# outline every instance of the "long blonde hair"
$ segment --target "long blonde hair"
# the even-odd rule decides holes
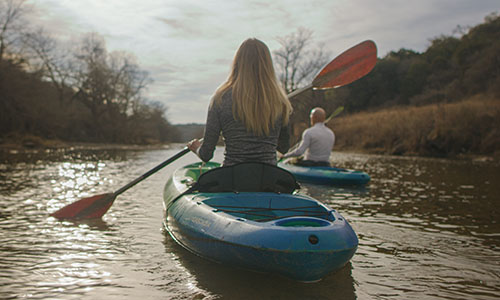
[[[290,115],[292,111],[292,107],[285,92],[277,80],[273,66],[270,52],[267,46],[261,41],[255,38],[251,38],[244,41],[239,48],[234,58],[232,66],[232,70],[228,78],[216,91],[212,99],[211,106],[215,103],[220,104],[223,94],[227,91],[232,88],[232,98],[233,100],[232,111],[234,118],[242,122],[249,131],[256,135],[269,135],[270,129],[274,127],[277,120],[282,117],[283,124],[287,124]]]

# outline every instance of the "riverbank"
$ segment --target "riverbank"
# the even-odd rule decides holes
[[[417,107],[407,107],[391,108],[374,112],[364,112],[333,119],[329,124],[336,134],[336,143],[334,151],[353,152],[372,154],[435,157],[464,158],[477,158],[489,160],[500,160],[500,100],[478,96],[469,100],[455,103],[435,104]],[[85,143],[46,139],[30,135],[12,135],[0,140],[0,152],[57,149],[128,149],[132,150],[161,149],[169,148],[169,144],[153,143],[141,145],[127,144]]]
[[[13,151],[25,151],[71,149],[112,149],[135,150],[145,150],[164,149],[169,147],[168,144],[157,143],[145,144],[121,144],[101,143],[97,143],[64,141],[56,139],[47,139],[31,135],[12,135],[5,138],[0,138],[0,151],[6,152]]]
[[[27,135],[23,136],[19,135],[14,138],[12,137],[0,139],[0,164],[7,163],[25,163],[30,162],[35,163],[40,160],[59,160],[63,158],[69,161],[79,160],[90,157],[94,157],[98,154],[102,157],[114,157],[122,160],[124,153],[131,153],[137,151],[146,151],[165,150],[171,148],[173,144],[166,144],[154,143],[145,145],[129,144],[96,143],[78,142],[70,142],[58,140],[46,139]]]
[[[119,157],[125,152],[162,150],[169,149],[171,145],[158,143],[145,145],[127,144],[98,143],[78,142],[70,142],[58,140],[45,139],[34,136],[20,136],[0,139],[0,163],[35,162],[41,159],[51,159],[58,160],[62,157],[70,161],[79,160],[85,157],[89,157],[94,156],[98,153],[106,153],[110,157]]]
[[[335,149],[345,151],[353,151],[376,154],[384,154],[433,157],[456,157],[473,155],[500,157],[500,103],[499,99],[485,98],[479,96],[465,101],[453,103],[435,104],[417,107],[405,107],[393,108],[372,112],[364,112],[335,119],[328,125],[334,130],[337,138]]]

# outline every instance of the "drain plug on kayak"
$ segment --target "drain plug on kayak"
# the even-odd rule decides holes
[[[318,243],[319,242],[319,238],[315,235],[310,235],[308,239],[310,243],[314,245]]]

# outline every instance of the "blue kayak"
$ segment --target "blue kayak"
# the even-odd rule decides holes
[[[371,178],[367,173],[360,171],[331,167],[308,167],[284,163],[279,163],[278,166],[291,172],[299,182],[329,185],[363,185],[369,182]]]
[[[164,191],[164,224],[166,229],[176,242],[193,253],[213,261],[250,270],[279,274],[292,279],[305,282],[314,282],[343,267],[353,257],[358,245],[358,238],[348,222],[335,210],[308,196],[293,193],[298,186],[292,174],[275,166],[256,163],[244,163],[229,167],[221,167],[216,163],[194,163],[176,170],[166,184]]]

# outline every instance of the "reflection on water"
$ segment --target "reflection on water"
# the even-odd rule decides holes
[[[193,295],[200,295],[206,297],[221,297],[224,299],[304,299],[331,299],[332,295],[341,299],[355,299],[354,281],[351,274],[352,267],[350,263],[344,268],[338,272],[328,276],[318,283],[313,284],[301,283],[268,274],[245,271],[214,263],[198,257],[185,250],[179,246],[167,234],[164,242],[167,253],[172,253],[181,263],[188,273],[189,271],[195,279],[195,285],[202,290],[197,290]]]
[[[451,299],[497,299],[500,293],[500,213],[498,208],[500,169],[498,162],[442,160],[334,153],[333,158],[338,166],[366,171],[373,178],[366,187],[334,187],[303,185],[302,191],[336,208],[347,218],[360,237],[360,247],[349,265],[316,284],[305,284],[274,276],[230,268],[201,259],[178,246],[162,228],[162,188],[168,176],[175,168],[195,160],[193,154],[188,154],[117,198],[116,202],[102,220],[79,222],[58,221],[47,215],[67,204],[86,196],[112,191],[124,185],[180,150],[180,146],[170,150],[129,150],[83,149],[0,154],[0,298],[69,299],[282,299],[414,299],[430,298]]]

